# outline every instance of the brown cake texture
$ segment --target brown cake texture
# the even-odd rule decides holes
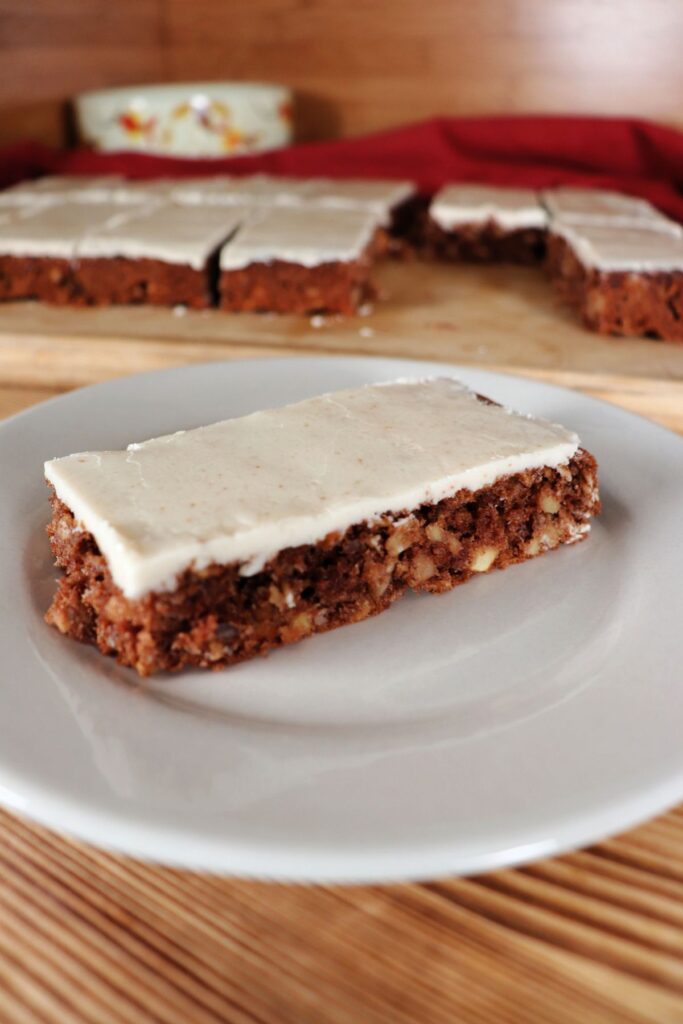
[[[67,303],[73,287],[70,283],[71,269],[69,260],[58,258],[18,256],[2,254],[0,258],[0,300],[34,299],[57,304]]]
[[[683,270],[640,272],[600,270],[582,263],[564,237],[550,233],[546,264],[556,293],[579,313],[586,327],[601,334],[623,336],[647,336],[673,342],[683,341]]]
[[[311,268],[296,264],[277,260],[270,263],[256,263],[242,269],[221,271],[219,281],[219,305],[224,310],[236,312],[271,312],[303,314],[324,313],[354,314],[362,305],[375,297],[376,290],[371,280],[371,266],[369,258],[354,261],[325,263]]]
[[[75,268],[75,278],[82,297],[81,303],[91,305],[124,304],[146,304],[168,306],[179,304],[199,309],[211,306],[211,260],[200,270],[187,265],[166,262],[154,259],[95,258],[80,261]]]
[[[415,194],[392,208],[390,224],[386,230],[387,240],[385,251],[388,256],[398,258],[410,258],[424,248],[424,237],[429,201],[425,194]]]
[[[599,511],[596,462],[592,455],[581,448],[567,464],[556,469],[542,468],[506,476],[478,491],[461,490],[437,503],[359,523],[318,543],[283,549],[254,576],[240,575],[240,564],[212,565],[200,571],[189,569],[179,575],[171,592],[153,592],[137,600],[127,599],[116,585],[92,535],[80,529],[68,507],[53,496],[53,517],[48,531],[54,556],[64,574],[45,620],[64,634],[91,645],[144,676],[188,667],[223,668],[317,633],[362,620],[386,609],[408,590],[443,593],[481,573],[508,567],[585,536],[589,519]]]
[[[428,217],[425,228],[425,246],[428,253],[441,260],[479,262],[505,262],[526,265],[537,265],[543,261],[546,247],[546,231],[542,228],[505,229],[492,220],[481,223],[460,224],[451,230],[446,230]]]
[[[143,258],[135,259],[115,257],[74,260],[48,257],[18,257],[6,255],[0,257],[0,299],[30,298],[57,305],[102,306],[117,304],[144,304],[170,306],[180,304],[193,308],[205,308],[212,304],[211,275],[208,266],[200,270],[184,265]]]

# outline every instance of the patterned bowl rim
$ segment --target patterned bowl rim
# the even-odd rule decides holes
[[[262,82],[239,82],[218,81],[214,82],[185,82],[151,85],[117,87],[84,92],[77,95],[75,101],[77,105],[83,102],[90,103],[101,99],[115,100],[129,100],[139,96],[151,100],[162,100],[185,92],[206,93],[218,93],[249,96],[251,94],[269,95],[278,99],[291,95],[292,90],[286,86]]]

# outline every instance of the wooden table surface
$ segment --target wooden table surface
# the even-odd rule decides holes
[[[474,878],[374,887],[292,886],[241,881],[157,867],[97,850],[0,811],[0,1024],[199,1024],[218,1022],[317,1024],[500,1024],[683,1023],[683,807],[624,835],[561,858]],[[594,338],[554,305],[539,274],[512,268],[431,268],[417,264],[385,268],[387,303],[372,315],[350,321],[300,321],[142,310],[66,311],[27,305],[3,308],[0,318],[0,416],[5,416],[74,386],[138,370],[215,358],[348,352],[433,358],[523,373],[577,387],[683,431],[683,346]]]

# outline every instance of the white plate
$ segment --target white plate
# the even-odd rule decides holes
[[[516,378],[429,363],[357,358],[319,358],[201,365],[132,377],[88,388],[38,406],[0,425],[0,628],[3,667],[0,712],[0,801],[48,825],[108,847],[168,863],[240,874],[304,880],[384,880],[481,871],[556,853],[630,826],[683,798],[683,630],[681,626],[683,445],[677,437],[636,417],[571,392]],[[604,511],[587,542],[501,573],[487,574],[444,596],[409,596],[378,618],[324,635],[222,673],[190,673],[141,684],[136,676],[90,649],[61,637],[41,621],[56,578],[43,530],[49,514],[40,465],[46,458],[88,448],[106,448],[337,389],[386,379],[451,373],[500,402],[574,427],[600,461]]]

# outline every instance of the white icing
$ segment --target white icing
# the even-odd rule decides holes
[[[546,191],[542,194],[542,198],[551,216],[568,225],[578,225],[587,224],[642,228],[683,236],[683,229],[680,224],[667,218],[648,202],[644,199],[610,191],[564,187]]]
[[[415,186],[412,182],[350,179],[311,179],[305,198],[307,203],[319,206],[345,210],[362,209],[374,214],[382,225],[390,224],[392,210],[415,194]]]
[[[0,253],[15,256],[71,259],[75,257],[78,244],[85,233],[102,229],[122,216],[121,204],[113,202],[83,203],[65,201],[57,203],[40,204],[26,208],[18,207],[0,222]]]
[[[232,201],[233,194],[229,189],[234,179],[226,175],[207,178],[187,178],[174,181],[169,191],[169,196],[174,202],[192,204],[208,203],[213,204],[220,204],[226,196],[230,198],[226,201]]]
[[[374,214],[383,223],[389,223],[391,211],[415,192],[415,186],[409,182],[315,178],[303,179],[256,175],[242,178],[225,176],[206,179],[195,179],[175,184],[170,194],[174,201],[193,204],[220,205],[247,204],[255,206],[294,206],[309,205],[332,208],[365,210]]]
[[[82,528],[93,534],[116,583],[130,599],[174,587],[177,574],[191,566],[242,563],[243,574],[257,573],[276,552],[291,546],[315,543],[329,534],[388,513],[401,514],[452,495],[464,488],[474,491],[492,484],[500,477],[528,469],[565,464],[576,452],[579,438],[562,427],[480,402],[463,384],[448,378],[398,381],[320,396],[303,402],[131,445],[126,451],[75,454],[45,463],[45,475]]]
[[[263,174],[244,177],[221,176],[212,178],[196,179],[175,183],[171,195],[174,201],[191,204],[204,205],[241,205],[246,204],[257,206],[297,205],[301,203],[310,187],[311,180],[275,177]]]
[[[0,206],[27,205],[39,203],[73,200],[84,202],[99,202],[111,199],[113,190],[124,180],[117,176],[86,176],[80,177],[51,176],[20,183],[0,192]]]
[[[247,214],[237,207],[218,208],[155,202],[144,206],[119,207],[120,215],[111,219],[105,224],[85,232],[77,243],[76,253],[79,258],[97,258],[120,257],[131,259],[147,258],[202,269],[211,255],[236,229]]]
[[[544,229],[547,225],[548,217],[535,191],[530,189],[469,184],[448,185],[439,191],[432,201],[430,208],[430,216],[443,230],[449,231],[466,224],[483,225],[490,221],[507,231],[531,228]]]
[[[361,210],[313,209],[306,207],[274,207],[260,211],[242,225],[235,235],[221,250],[220,267],[224,270],[238,270],[255,263],[269,263],[276,260],[294,263],[306,267],[312,267],[331,262],[355,260],[362,255],[377,229],[377,218],[372,214]]]
[[[295,199],[306,193],[310,186],[311,179],[303,178],[270,176],[266,174],[256,174],[248,176],[233,178],[230,187],[234,194],[244,200],[262,198],[266,201],[282,199]]]
[[[123,181],[115,187],[111,188],[108,193],[108,198],[112,201],[127,205],[159,203],[171,199],[174,183],[171,179],[157,179],[148,181]]]
[[[610,224],[578,224],[570,225],[560,222],[553,222],[552,231],[565,239],[580,262],[589,267],[604,271],[645,272],[677,270],[683,272],[683,237],[662,232]]]
[[[75,195],[86,192],[92,189],[97,190],[119,186],[124,180],[120,175],[60,176],[55,175],[42,177],[30,183],[23,183],[40,193],[52,193],[64,195]]]

